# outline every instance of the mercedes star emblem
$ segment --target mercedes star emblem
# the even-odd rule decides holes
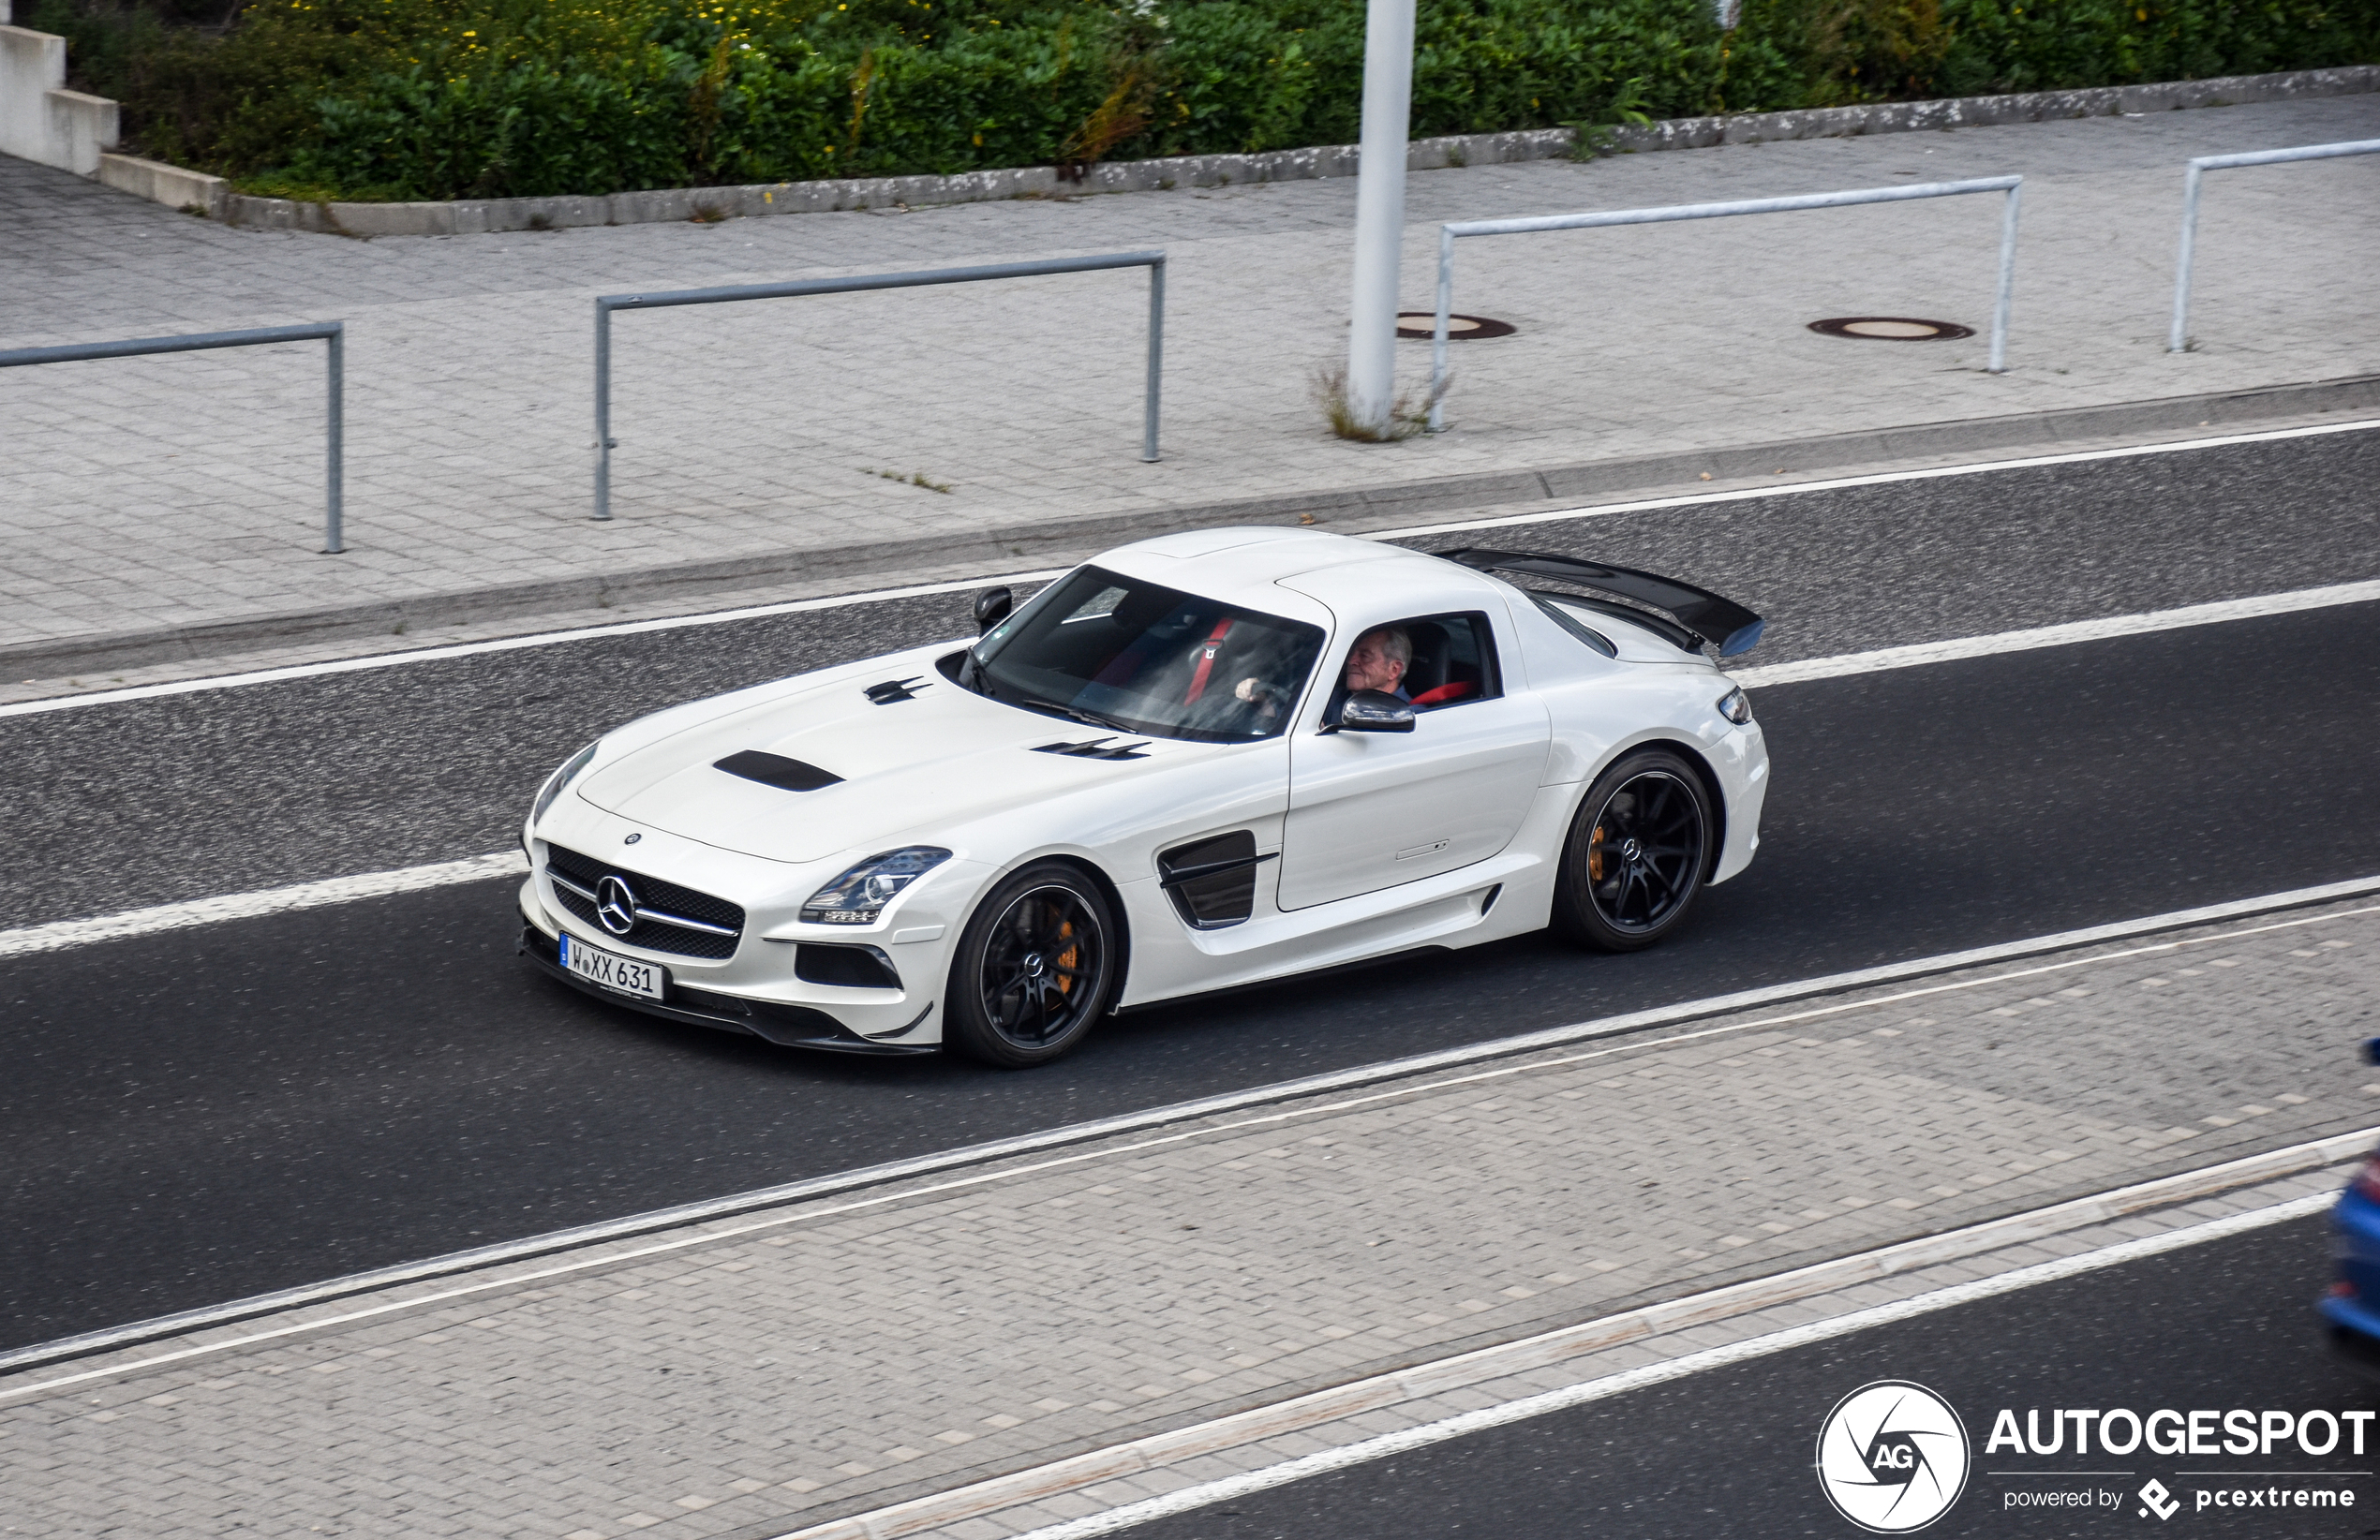
[[[597,884],[596,918],[608,932],[625,937],[637,924],[637,902],[635,895],[625,880],[615,874],[606,874]]]
[[[641,832],[628,834],[623,842],[628,845],[634,845],[642,839]]]

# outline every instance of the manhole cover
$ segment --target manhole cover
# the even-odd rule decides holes
[[[1973,329],[1954,322],[1909,318],[1855,317],[1829,318],[1809,323],[1808,329],[1823,334],[1853,338],[1887,340],[1953,340],[1973,336]]]
[[[1517,331],[1512,324],[1484,317],[1466,315],[1450,315],[1448,334],[1450,341],[1510,335]],[[1433,339],[1435,333],[1435,312],[1399,313],[1396,336],[1408,339]]]

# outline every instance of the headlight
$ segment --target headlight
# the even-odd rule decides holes
[[[1732,689],[1716,703],[1718,711],[1735,725],[1748,725],[1752,719],[1752,713],[1746,692],[1740,687]]]
[[[875,922],[885,906],[920,876],[951,857],[950,850],[932,847],[909,847],[875,855],[851,868],[813,895],[799,911],[799,918],[806,922],[843,925],[862,925]]]
[[[577,752],[549,777],[537,795],[530,819],[532,827],[542,820],[563,790],[585,768],[594,756],[600,743],[589,744]]]

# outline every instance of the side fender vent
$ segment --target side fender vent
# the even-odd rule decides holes
[[[1116,761],[1146,758],[1146,742],[1119,743],[1112,738],[1101,738],[1077,743],[1053,743],[1037,746],[1031,751],[1057,754],[1071,757]]]
[[[1182,844],[1160,853],[1157,859],[1161,888],[1168,895],[1182,919],[1197,930],[1217,929],[1245,922],[1253,915],[1257,866],[1279,852],[1257,853],[1254,832],[1242,830]]]
[[[810,792],[841,782],[843,777],[801,761],[763,751],[745,750],[717,761],[713,767],[732,775],[792,792]]]
[[[880,682],[865,688],[863,692],[873,704],[884,705],[908,701],[915,698],[916,689],[921,688],[921,677],[914,676],[903,679]]]

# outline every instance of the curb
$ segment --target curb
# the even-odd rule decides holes
[[[1219,155],[1091,164],[1071,180],[1053,166],[989,170],[947,176],[923,175],[625,192],[608,195],[394,203],[309,202],[236,194],[221,180],[126,156],[106,156],[99,176],[112,185],[179,207],[197,207],[233,225],[362,237],[430,236],[951,204],[1355,176],[1360,147],[1332,144],[1246,155]],[[1609,129],[1608,151],[1635,153],[1819,138],[1984,126],[2367,93],[2380,89],[2380,66],[2365,65],[2183,81],[1668,120]],[[1560,157],[1573,153],[1574,130],[1551,128],[1420,140],[1408,145],[1407,169],[1420,170]]]
[[[1660,1337],[1922,1268],[2047,1238],[2068,1231],[2220,1195],[2235,1189],[2344,1163],[2367,1152],[2380,1127],[2345,1133],[1670,1300],[1338,1385],[1311,1394],[869,1511],[781,1533],[774,1540],[892,1540],[1397,1405],[1439,1397],[1634,1341]]]
[[[904,572],[974,562],[987,570],[1079,558],[1112,545],[1172,531],[1241,524],[1279,525],[1328,519],[1351,531],[1388,527],[1431,514],[1538,501],[1580,500],[1688,483],[1769,475],[1780,462],[1801,472],[1953,453],[1994,452],[2102,437],[2315,414],[2380,410],[2380,374],[2203,394],[1871,430],[1727,449],[1677,451],[1524,471],[1490,472],[1331,491],[1090,515],[900,540],[761,552],[742,556],[662,565],[596,577],[560,578],[177,626],[0,645],[0,672],[18,677],[62,677],[207,659],[367,631],[384,634],[400,622],[413,628],[571,611],[610,602],[685,599],[792,580],[896,579]]]

